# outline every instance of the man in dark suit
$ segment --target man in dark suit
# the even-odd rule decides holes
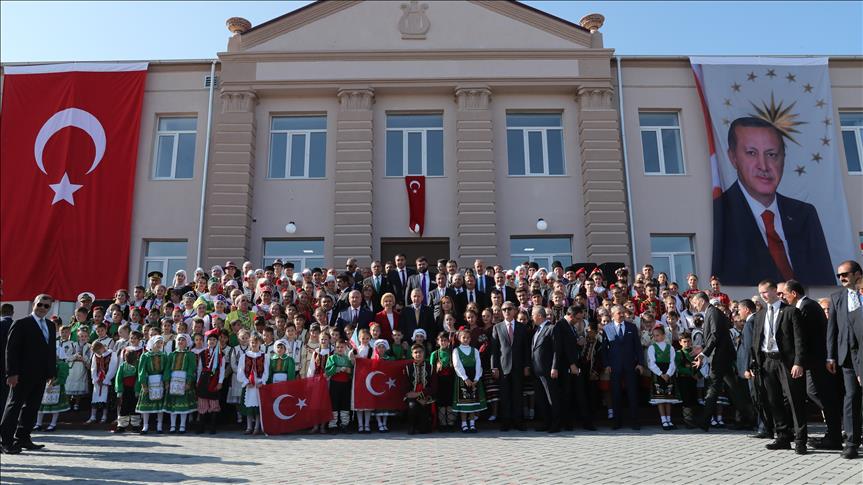
[[[458,296],[459,304],[464,306],[461,307],[465,309],[470,302],[476,302],[479,312],[482,312],[488,305],[488,296],[476,287],[477,280],[474,274],[469,272],[465,276],[465,291]]]
[[[582,369],[580,365],[586,342],[586,330],[585,311],[583,307],[571,306],[566,309],[565,317],[555,324],[554,331],[555,350],[560,378],[562,399],[562,423],[565,429],[572,430],[575,414],[581,417],[583,427],[588,430],[595,430],[589,406],[587,391],[590,369]]]
[[[441,310],[441,301],[444,296],[449,296],[455,308],[455,294],[453,289],[447,286],[447,277],[446,273],[439,272],[435,276],[436,281],[433,289],[427,292],[426,297],[426,304],[433,308],[434,316],[436,319],[440,316]],[[457,320],[461,320],[461,315],[456,315]]]
[[[370,267],[373,275],[363,280],[363,286],[367,285],[372,287],[375,293],[375,296],[379,304],[380,297],[384,294],[393,292],[393,289],[388,277],[383,274],[383,267],[380,261],[377,260],[372,262]]]
[[[751,117],[735,119],[729,128],[728,141],[728,158],[737,171],[738,180],[714,201],[714,233],[713,272],[723,283],[733,285],[749,285],[765,277],[780,281],[795,279],[807,285],[834,285],[835,281],[831,269],[831,261],[821,223],[815,208],[811,204],[784,196],[776,192],[783,175],[785,151],[782,133],[767,121]]]
[[[531,361],[534,378],[534,386],[536,398],[537,416],[541,419],[543,424],[537,427],[537,431],[546,431],[550,433],[556,433],[560,431],[561,410],[561,403],[558,382],[559,373],[555,351],[554,332],[554,324],[548,320],[546,309],[542,307],[534,307],[532,311],[532,319],[536,330],[533,335],[531,350]]]
[[[803,365],[805,353],[803,333],[800,323],[800,312],[796,307],[786,304],[778,298],[776,283],[770,280],[764,280],[758,284],[758,291],[765,305],[755,316],[749,366],[750,372],[761,373],[774,425],[776,436],[775,441],[766,445],[769,450],[791,449],[791,440],[795,441],[795,453],[806,454],[807,422],[805,411],[806,392]]]
[[[485,274],[485,267],[483,262],[480,258],[474,261],[474,275],[476,279],[476,289],[488,295],[491,289],[494,285],[494,279]]]
[[[841,424],[842,418],[836,376],[828,372],[825,365],[827,358],[826,334],[827,330],[827,318],[818,302],[806,296],[804,287],[797,280],[789,280],[785,285],[785,301],[801,310],[800,321],[804,344],[806,348],[803,364],[805,370],[806,390],[809,399],[821,408],[828,428],[825,435],[822,439],[809,438],[809,444],[818,449],[842,450]]]
[[[403,307],[407,304],[410,304],[410,300],[406,298],[406,294],[405,290],[409,277],[417,273],[415,270],[406,266],[406,256],[400,253],[394,257],[395,268],[388,272],[387,277],[393,292],[396,297],[397,306]]]
[[[11,388],[0,425],[0,451],[9,454],[20,453],[22,449],[37,450],[45,446],[34,444],[30,438],[47,380],[56,377],[55,325],[46,317],[53,303],[53,298],[45,294],[41,294],[35,298],[32,314],[14,322],[9,332],[6,348],[6,362],[5,377],[7,385]]]
[[[493,326],[491,342],[492,350],[491,363],[493,376],[500,381],[500,396],[499,413],[501,421],[501,431],[507,431],[512,427],[523,431],[523,403],[522,399],[523,379],[530,376],[531,363],[528,359],[531,348],[531,340],[526,327],[515,320],[515,307],[511,302],[503,303],[502,309],[505,319]]]
[[[334,310],[340,313],[349,306],[349,295],[354,289],[351,283],[351,276],[347,273],[343,273],[336,276],[336,282],[338,289],[337,297],[334,303]]]
[[[5,358],[6,346],[8,338],[8,334],[13,322],[14,306],[5,302],[0,308],[0,409],[4,408],[6,403],[9,392],[9,388],[6,383],[5,374]]]
[[[506,275],[502,272],[497,272],[494,277],[494,283],[495,285],[493,289],[497,289],[501,294],[503,301],[509,301],[517,304],[518,301],[515,289],[506,285]]]
[[[837,270],[837,277],[844,288],[831,294],[827,332],[827,369],[831,374],[841,373],[844,387],[843,418],[843,428],[846,438],[842,457],[853,459],[858,457],[858,449],[861,443],[861,386],[857,377],[863,373],[861,360],[863,352],[858,341],[863,333],[863,298],[856,287],[863,277],[863,272],[859,263],[851,260],[841,263]]]
[[[641,429],[637,422],[637,374],[642,374],[644,353],[641,346],[638,328],[633,324],[624,320],[624,308],[620,305],[614,305],[611,310],[612,321],[604,327],[605,338],[606,342],[602,349],[602,359],[606,364],[606,371],[610,373],[610,382],[613,410],[615,422],[613,429],[619,429],[622,425],[622,391],[625,384],[629,407],[629,415],[633,429]]]
[[[706,392],[701,427],[705,431],[709,430],[711,418],[714,414],[717,399],[722,392],[723,386],[728,390],[733,403],[745,421],[739,425],[743,428],[751,427],[754,420],[754,416],[751,403],[745,396],[744,391],[738,384],[737,377],[733,365],[736,360],[736,354],[730,334],[731,322],[724,313],[709,303],[709,297],[705,292],[699,291],[690,296],[690,307],[693,312],[702,313],[705,320],[702,327],[704,342],[703,350],[695,359],[694,363],[698,368],[710,357],[710,385]]]
[[[399,316],[399,321],[397,329],[403,333],[405,341],[411,341],[414,329],[421,328],[426,332],[427,339],[434,341],[440,331],[437,325],[432,308],[422,303],[422,293],[419,288],[415,288],[410,295],[411,305],[405,307],[401,312]]]
[[[437,287],[435,283],[434,283],[428,270],[428,264],[427,260],[424,256],[420,256],[416,261],[417,273],[409,277],[405,290],[405,301],[411,301],[410,295],[412,290],[416,288],[421,290],[421,293],[423,297],[423,304],[428,305],[427,297],[427,293]]]
[[[349,306],[340,312],[338,317],[337,326],[339,330],[345,338],[350,338],[350,335],[346,335],[344,331],[345,327],[348,323],[353,323],[355,329],[360,330],[369,328],[370,323],[374,321],[375,314],[362,305],[362,295],[360,291],[356,290],[351,290],[348,297]]]

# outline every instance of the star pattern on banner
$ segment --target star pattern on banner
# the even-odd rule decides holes
[[[750,81],[755,81],[758,77],[754,72],[750,72],[747,76],[747,80]]]
[[[811,161],[818,163],[822,160],[822,157],[820,153],[813,153],[812,156]]]
[[[823,137],[820,139],[823,146],[829,146],[831,141],[830,138],[826,137]]]
[[[727,118],[722,118],[722,124],[726,126],[730,125],[730,120]]]
[[[823,108],[826,104],[826,102],[822,99],[820,99],[816,101],[815,106],[818,108]]]
[[[806,169],[804,166],[800,165],[799,165],[793,170],[798,174],[796,175],[801,176],[806,173]]]
[[[789,82],[796,82],[796,75],[793,74],[789,72],[785,77]]]
[[[49,186],[54,192],[54,196],[51,204],[53,205],[61,201],[65,201],[74,206],[75,204],[73,194],[84,185],[80,185],[71,183],[67,173],[64,173],[62,178],[57,184],[49,184]]]
[[[738,92],[740,92],[741,88],[741,85],[735,82],[736,83],[733,83],[731,87],[733,91]]]
[[[732,103],[730,99],[726,98],[725,97],[723,104],[728,107],[732,106]]]
[[[826,125],[824,126],[829,126],[832,124],[832,120],[828,117],[824,117],[826,118],[823,121],[823,123]]]
[[[811,84],[807,83],[803,85],[803,88],[805,93],[811,93],[813,89],[813,87]]]
[[[306,399],[298,399],[297,403],[297,407],[300,409],[301,409],[307,406]]]
[[[389,378],[388,380],[387,378],[386,384],[389,389],[395,388],[396,386],[396,380],[393,378]]]
[[[775,74],[775,69],[768,69],[766,75],[768,77],[772,78],[777,76],[776,72]]]

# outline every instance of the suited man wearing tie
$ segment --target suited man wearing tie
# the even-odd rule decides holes
[[[334,309],[334,301],[332,297],[328,294],[322,290],[319,290],[318,302],[321,308],[326,312],[327,316],[327,321],[329,325],[336,325],[339,317],[339,312]]]
[[[4,409],[9,392],[9,388],[5,379],[5,351],[8,338],[8,334],[13,322],[14,307],[11,304],[5,303],[0,306],[0,409]]]
[[[754,336],[755,316],[757,308],[754,302],[750,299],[743,299],[738,302],[738,315],[744,320],[743,339],[737,355],[738,372],[742,369],[747,382],[754,410],[758,418],[758,426],[757,433],[751,437],[762,439],[774,439],[773,420],[767,401],[767,397],[762,378],[762,373],[750,373],[749,367],[752,351],[752,344]]]
[[[334,310],[339,313],[349,306],[349,296],[354,287],[351,284],[351,276],[347,273],[343,273],[336,276],[336,282],[338,289],[337,297],[334,303]]]
[[[533,335],[531,351],[531,359],[537,407],[537,416],[543,420],[543,424],[537,427],[537,431],[546,431],[550,433],[560,432],[561,404],[558,380],[559,373],[554,338],[554,324],[548,320],[546,309],[542,307],[534,307],[532,311],[532,319],[536,330]]]
[[[346,335],[344,331],[345,327],[348,323],[353,323],[355,330],[368,329],[370,323],[374,321],[375,314],[362,305],[362,295],[360,291],[356,290],[350,290],[348,298],[349,306],[344,310],[339,313],[337,324],[339,330],[345,338],[350,338],[350,335]]]
[[[40,294],[34,300],[33,312],[26,317],[15,321],[10,329],[6,349],[6,362],[5,377],[7,385],[11,388],[0,425],[0,451],[9,454],[20,453],[21,449],[38,450],[45,446],[33,443],[30,437],[42,399],[46,383],[50,379],[56,377],[56,332],[54,324],[46,317],[53,303],[53,298],[46,294]]]
[[[387,276],[383,274],[383,267],[380,261],[377,260],[372,262],[370,267],[373,275],[363,280],[363,286],[370,286],[374,289],[375,296],[378,300],[383,294],[393,291],[391,284]]]
[[[406,340],[411,339],[415,329],[421,328],[425,331],[427,336],[437,336],[440,330],[437,325],[432,308],[427,305],[423,304],[423,297],[422,290],[418,288],[414,288],[410,295],[411,304],[403,309],[399,315],[399,322],[398,329],[401,330]]]
[[[827,370],[832,374],[841,373],[844,389],[844,399],[842,412],[843,420],[843,427],[846,437],[842,457],[853,459],[858,457],[858,449],[861,443],[861,387],[859,377],[863,372],[863,351],[858,340],[863,340],[863,296],[857,288],[863,276],[860,264],[852,260],[841,263],[837,270],[837,276],[843,288],[830,296],[830,302],[827,332]]]
[[[476,289],[486,295],[488,295],[491,289],[494,285],[494,279],[485,274],[485,267],[483,261],[480,259],[476,259],[474,263],[474,275],[476,282]]]
[[[428,269],[428,264],[427,260],[424,256],[422,256],[416,259],[417,273],[409,277],[405,290],[405,301],[412,301],[410,296],[413,289],[420,289],[423,297],[423,304],[429,305],[427,298],[428,292],[436,288],[437,286],[432,279]]]
[[[807,426],[805,411],[806,394],[803,364],[805,354],[803,332],[800,323],[800,311],[795,307],[784,303],[778,296],[776,283],[770,280],[764,280],[758,284],[758,291],[765,305],[755,316],[755,320],[749,366],[750,372],[760,372],[767,392],[767,399],[773,419],[776,440],[766,445],[769,450],[791,449],[791,440],[795,441],[795,450],[797,454],[806,454]]]
[[[406,289],[409,277],[417,273],[415,270],[406,266],[406,256],[403,254],[397,254],[394,259],[395,267],[386,275],[397,301],[397,305],[403,308],[406,304],[410,304],[410,299],[406,297]]]
[[[554,338],[558,369],[561,383],[562,415],[563,427],[568,430],[572,429],[575,414],[580,416],[583,426],[587,430],[595,430],[589,405],[587,392],[590,369],[583,369],[579,367],[586,342],[586,331],[585,308],[577,306],[568,306],[566,310],[565,316],[554,325]]]
[[[506,275],[502,272],[496,272],[494,278],[495,285],[493,289],[497,289],[501,294],[503,301],[509,301],[514,303],[518,303],[517,297],[515,289],[506,285]]]
[[[620,305],[614,305],[611,310],[612,321],[603,328],[606,343],[602,348],[602,357],[606,365],[606,372],[610,372],[610,382],[612,398],[612,404],[615,421],[613,429],[619,429],[622,425],[622,391],[625,384],[629,406],[629,413],[633,429],[640,429],[636,419],[638,399],[637,392],[637,374],[642,374],[644,353],[641,346],[638,330],[635,325],[624,320],[624,308]]]
[[[457,304],[461,309],[462,315],[468,304],[475,302],[480,313],[488,306],[487,295],[479,290],[476,286],[477,280],[474,274],[469,271],[465,276],[465,291],[458,295],[456,299]]]
[[[433,308],[435,319],[439,318],[441,310],[441,300],[444,296],[448,296],[454,303],[455,297],[455,293],[451,288],[447,286],[447,277],[445,273],[440,273],[440,272],[435,275],[435,288],[427,293],[426,298],[426,303]],[[461,315],[456,315],[457,319],[461,321]]]
[[[508,431],[511,427],[523,432],[523,403],[522,399],[523,379],[530,377],[531,362],[527,359],[531,352],[531,339],[527,329],[524,325],[517,322],[515,318],[515,306],[510,302],[505,302],[502,307],[504,320],[494,325],[492,331],[491,344],[492,348],[491,363],[493,377],[499,380],[500,390],[499,410],[501,422],[501,431]]]

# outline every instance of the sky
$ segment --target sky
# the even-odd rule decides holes
[[[863,1],[852,1],[741,2],[633,1],[525,1],[529,5],[575,23],[587,13],[601,13],[607,18],[601,29],[606,47],[613,47],[617,55],[863,55]],[[0,1],[0,62],[18,62],[122,60],[211,59],[226,48],[229,35],[224,21],[231,16],[244,17],[256,25],[310,3],[306,1],[241,2],[237,1],[94,2],[42,2]]]

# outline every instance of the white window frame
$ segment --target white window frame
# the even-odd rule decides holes
[[[194,178],[195,158],[197,155],[197,146],[195,146],[195,151],[192,162],[193,166],[192,177],[177,178],[176,175],[179,140],[181,134],[191,134],[195,135],[195,145],[197,145],[197,129],[193,130],[160,130],[159,125],[163,119],[173,119],[188,118],[195,119],[197,126],[197,116],[173,115],[157,116],[156,126],[157,130],[155,138],[153,154],[153,169],[152,174],[153,180],[190,180]],[[171,175],[168,177],[162,177],[158,176],[159,141],[162,136],[173,136],[173,149],[171,157]]]
[[[262,258],[262,267],[266,266],[266,261],[269,260],[281,259],[283,261],[300,261],[299,268],[295,268],[295,272],[299,273],[306,268],[312,269],[306,262],[310,259],[322,259],[326,264],[325,250],[326,252],[325,238],[298,238],[296,239],[286,238],[263,239]],[[304,255],[267,254],[267,242],[285,242],[287,241],[297,241],[320,242],[323,246],[324,253],[310,256]]]
[[[841,133],[850,132],[854,132],[858,156],[861,166],[861,170],[855,171],[850,170],[847,163],[847,154],[843,152],[846,159],[846,168],[848,169],[848,173],[852,175],[863,175],[863,126],[841,126]],[[844,148],[844,136],[843,138],[843,150]],[[849,111],[855,113],[858,111]]]
[[[395,132],[401,133],[402,137],[402,175],[391,175],[385,174],[385,178],[401,178],[407,176],[423,176],[433,178],[443,177],[446,175],[445,158],[445,153],[442,151],[443,158],[442,163],[443,174],[439,175],[428,175],[428,168],[427,164],[428,160],[427,141],[427,133],[430,131],[439,131],[443,136],[443,128],[434,127],[432,128],[386,128],[386,133]],[[418,174],[410,174],[408,171],[408,152],[409,148],[408,137],[411,133],[415,134],[419,133],[421,135],[422,173]],[[391,113],[386,116],[410,115],[412,113]],[[439,115],[436,113],[428,113],[432,115]]]
[[[141,274],[141,279],[146,287],[148,278],[147,277],[147,271],[148,263],[153,262],[161,262],[161,268],[160,270],[166,278],[170,278],[174,275],[168,275],[168,269],[170,261],[180,260],[187,261],[187,255],[181,256],[148,256],[151,243],[161,243],[165,242],[170,243],[179,243],[181,242],[186,244],[186,249],[188,252],[188,240],[179,239],[177,240],[162,240],[157,239],[153,240],[145,240],[145,248]]]
[[[570,249],[570,253],[555,253],[515,252],[510,252],[510,259],[519,258],[532,262],[536,259],[541,258],[548,258],[549,265],[553,263],[555,260],[559,260],[561,256],[568,256],[572,262],[574,259],[572,253],[572,237],[565,236],[541,237],[518,237],[512,236],[510,239],[510,245],[511,249],[514,241],[532,239],[563,239],[569,241]],[[549,266],[547,270],[552,271]]]
[[[692,250],[688,252],[654,252],[651,247],[651,264],[653,258],[667,258],[668,262],[668,276],[670,282],[678,282],[677,276],[675,273],[674,256],[692,256],[693,266],[693,273],[697,275],[697,261],[695,247],[694,234],[650,234],[650,238],[659,237],[685,237],[689,239],[690,246]],[[681,275],[684,277],[687,275]]]
[[[562,177],[567,175],[566,154],[562,113],[553,113],[531,112],[522,113],[514,112],[506,115],[531,114],[536,114],[557,115],[561,117],[561,124],[558,126],[535,126],[525,127],[521,126],[513,127],[506,126],[506,131],[515,130],[522,130],[523,145],[524,174],[511,174],[507,165],[508,176],[515,177],[540,177],[544,176],[555,177]],[[548,130],[559,130],[561,133],[561,152],[563,173],[559,174],[550,174],[548,148]],[[538,131],[541,135],[543,164],[543,173],[532,173],[530,170],[530,156],[529,133]]]
[[[323,177],[313,177],[309,176],[310,168],[310,142],[312,133],[323,133],[326,137],[327,129],[285,130],[277,130],[272,128],[272,123],[275,118],[289,118],[293,117],[298,118],[314,116],[315,117],[324,117],[326,120],[326,115],[276,115],[271,118],[270,125],[270,133],[269,146],[272,147],[273,139],[273,134],[286,134],[287,138],[285,157],[285,177],[270,177],[270,164],[272,161],[268,154],[268,164],[266,178],[270,180],[301,179],[313,179],[318,180],[326,178],[326,142],[325,145],[324,162],[325,168]],[[305,146],[304,169],[302,176],[290,176],[291,168],[290,164],[293,147],[292,137],[295,135],[305,135]]]
[[[681,176],[686,175],[686,171],[684,142],[682,134],[682,127],[680,121],[680,113],[676,111],[646,110],[638,110],[639,119],[642,114],[672,114],[676,116],[678,122],[677,126],[672,125],[658,126],[642,126],[639,122],[640,130],[640,135],[645,132],[652,132],[656,140],[659,160],[659,172],[648,172],[646,168],[643,142],[641,136],[639,136],[639,141],[642,146],[642,165],[645,175],[650,176]],[[667,173],[665,167],[664,144],[662,138],[662,129],[672,129],[677,130],[680,143],[681,157],[681,173]]]

